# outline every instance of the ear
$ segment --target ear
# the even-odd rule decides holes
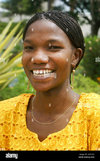
[[[74,51],[72,55],[71,63],[72,69],[76,67],[77,62],[78,63],[82,56],[82,49],[81,48],[78,48],[74,49]]]

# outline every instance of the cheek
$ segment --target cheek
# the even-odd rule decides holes
[[[22,61],[23,67],[26,61],[26,54],[25,56],[24,51],[22,57]]]
[[[58,66],[57,75],[60,80],[62,77],[62,80],[68,79],[70,77],[71,63],[71,53],[69,52],[65,53],[61,54],[63,55],[59,55],[59,57],[56,62],[57,62],[57,68]]]
[[[24,68],[24,61],[25,63],[24,55],[22,55],[22,62]]]
[[[29,72],[27,67],[28,65],[27,66],[28,62],[28,58],[27,55],[23,54],[22,59],[22,64],[25,72],[28,78],[29,76]]]
[[[23,53],[22,58],[22,63],[24,68],[25,68],[30,60],[30,56],[26,54]]]
[[[27,66],[28,68],[28,61],[29,63],[28,56],[24,54],[23,54],[22,58],[22,62],[24,70],[28,78],[29,74],[29,72]]]
[[[57,62],[58,65],[56,66],[60,67],[61,70],[68,70],[69,67],[71,62],[71,58],[70,58],[69,54],[64,54],[60,56],[59,57],[56,62]]]

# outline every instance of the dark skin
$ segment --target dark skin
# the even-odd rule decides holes
[[[30,25],[26,33],[24,41],[24,48],[22,61],[25,72],[32,85],[36,91],[36,96],[33,102],[33,106],[34,108],[32,110],[32,103],[33,97],[30,99],[27,110],[27,119],[26,117],[27,128],[31,131],[37,133],[39,140],[42,141],[50,134],[61,130],[66,127],[78,103],[79,99],[80,96],[71,89],[69,80],[70,76],[71,68],[75,68],[75,67],[82,55],[82,50],[79,48],[76,49],[72,44],[67,36],[57,25],[52,22],[48,20],[38,20]],[[53,70],[56,77],[54,75],[46,78],[41,79],[41,77],[38,78],[33,76],[32,71],[33,70],[41,70],[39,69],[44,69]],[[56,122],[47,125],[42,124],[38,124],[36,121],[32,122],[32,113],[33,111],[34,116],[38,121],[43,123],[56,121]],[[70,107],[73,102],[74,100],[74,103],[72,107]],[[66,113],[64,112],[68,109]],[[30,60],[33,58],[33,61]],[[67,118],[67,123],[66,121]]]

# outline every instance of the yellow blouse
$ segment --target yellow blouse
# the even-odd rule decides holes
[[[32,95],[33,94],[23,94],[13,98],[6,100],[0,102],[0,150],[82,150],[87,150],[85,151],[92,150],[100,150],[100,97],[98,94],[92,93],[81,93],[80,98],[76,108],[69,122],[65,128],[60,131],[50,134],[46,139],[41,142],[38,138],[37,134],[29,130],[26,125],[26,113],[27,107],[29,100]]]

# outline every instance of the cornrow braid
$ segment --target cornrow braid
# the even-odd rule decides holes
[[[83,52],[82,51],[82,56],[79,61],[76,65],[75,69],[77,67],[81,60],[84,54],[85,49],[84,40],[84,39],[81,28],[80,27],[76,20],[74,19],[68,14],[64,12],[52,10],[53,11],[51,11],[36,13],[27,23],[23,33],[23,39],[24,41],[25,37],[28,27],[34,22],[38,20],[45,19],[50,20],[63,30],[68,37],[72,44],[75,48],[81,48]]]

